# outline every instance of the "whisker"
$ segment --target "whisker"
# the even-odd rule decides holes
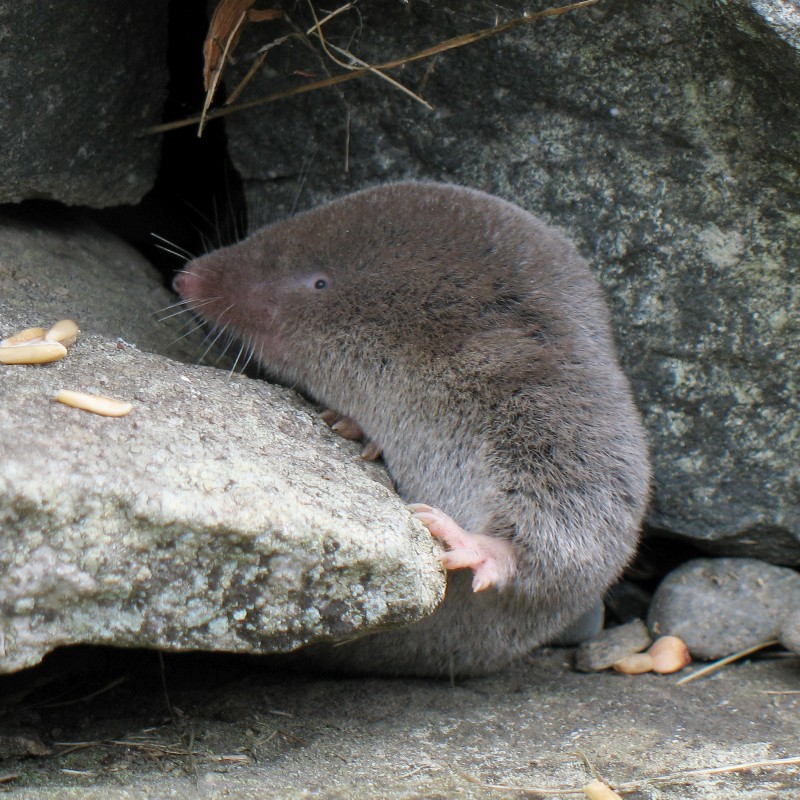
[[[228,373],[228,380],[230,380],[235,372],[240,359],[245,349],[245,343],[243,340],[233,364]]]
[[[204,322],[200,321],[200,322],[186,331],[186,332],[179,335],[170,342],[169,346],[173,346],[182,340],[187,338],[205,326]]]
[[[151,315],[155,316],[156,315],[173,309],[179,307],[185,307],[188,311],[189,307],[188,304],[184,299],[180,299],[175,302],[151,312]]]
[[[201,279],[202,277],[202,273],[213,273],[212,269],[206,266],[199,265],[195,262],[192,262],[192,268],[190,269],[185,267],[177,271],[180,274],[186,274]]]
[[[222,360],[227,357],[229,359],[230,357],[228,352],[230,348],[236,342],[227,334],[225,343],[214,362],[214,366],[219,368]]]
[[[157,318],[157,321],[161,323],[165,322],[170,319],[177,317],[183,314],[189,313],[191,314],[193,310],[191,307],[187,306],[177,310],[172,313]],[[164,313],[162,312],[153,312],[156,313]],[[164,309],[165,311],[169,309]]]
[[[241,372],[244,374],[254,357],[254,349],[252,343],[248,343],[248,351],[247,349],[248,354],[245,363],[243,364]]]
[[[203,362],[208,354],[215,346],[219,340],[225,333],[229,325],[227,324],[220,328],[217,333],[210,342],[200,358],[200,362]],[[218,363],[220,359],[224,356],[227,351],[228,345],[227,345],[217,359],[215,363]]]
[[[220,219],[220,212],[218,207],[216,194],[212,198],[212,204],[214,224],[213,230],[216,232],[216,241],[217,239],[216,247],[218,248],[222,246],[221,235],[222,235]]]
[[[150,234],[154,239],[158,239],[161,243],[167,245],[170,249],[157,244],[156,247],[164,251],[180,258],[186,258],[191,259],[195,257],[190,251],[180,245],[176,242],[172,242],[168,239],[160,234],[151,231]]]
[[[169,319],[188,312],[193,312],[204,306],[222,299],[220,296],[215,298],[208,298],[199,302],[193,301],[192,306],[183,300],[177,302],[155,312],[152,314],[161,314],[180,306],[178,310],[159,318],[158,321],[163,322]]]
[[[203,252],[206,255],[210,253],[215,249],[212,241],[210,237],[202,230],[198,226],[193,226],[202,244]]]
[[[160,250],[176,257],[184,261],[185,261],[187,257],[191,259],[191,256],[187,256],[184,254],[160,244],[156,244],[155,247]]]

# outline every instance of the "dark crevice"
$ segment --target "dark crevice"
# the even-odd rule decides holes
[[[246,214],[242,183],[228,155],[224,120],[217,120],[206,127],[200,138],[195,125],[163,134],[161,163],[154,188],[135,206],[124,206],[89,212],[97,221],[133,245],[164,273],[166,282],[184,264],[182,259],[162,250],[157,235],[175,244],[175,249],[197,255],[240,238],[246,230]],[[169,9],[168,94],[163,117],[168,121],[196,115],[204,102],[202,49],[208,26],[205,4],[190,0],[171,0]]]

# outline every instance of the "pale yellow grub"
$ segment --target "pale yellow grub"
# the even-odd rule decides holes
[[[17,346],[42,341],[45,337],[46,333],[45,329],[38,327],[32,327],[20,331],[0,341],[0,347],[6,347]]]
[[[622,800],[621,796],[610,788],[608,785],[596,779],[581,789],[589,800]]]
[[[53,362],[64,358],[67,354],[67,349],[60,342],[47,342],[42,341],[26,344],[0,347],[0,364],[40,364]]]
[[[63,404],[103,416],[118,417],[127,415],[132,409],[131,403],[101,395],[97,395],[70,390],[61,389],[54,398]]]
[[[75,342],[80,329],[74,321],[69,319],[64,319],[54,324],[46,333],[44,337],[46,341],[54,341],[62,343],[66,347],[71,347]]]
[[[626,674],[639,674],[649,672],[653,670],[653,657],[648,653],[634,653],[623,658],[619,661],[612,665],[615,671]]]
[[[676,636],[662,636],[653,643],[647,652],[653,658],[653,671],[662,674],[668,674],[676,672],[690,663],[692,659],[687,646],[682,639]]]

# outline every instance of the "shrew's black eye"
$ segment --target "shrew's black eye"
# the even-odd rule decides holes
[[[319,290],[323,290],[328,288],[328,283],[327,279],[323,278],[318,278],[314,284],[314,288]]]

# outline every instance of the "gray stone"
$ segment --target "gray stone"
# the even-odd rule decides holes
[[[734,27],[745,44],[749,56],[770,71],[796,82],[800,76],[800,6],[796,0],[713,0],[713,4],[718,10],[724,22]]]
[[[800,439],[798,301],[795,266],[800,262],[800,97],[782,76],[796,73],[795,50],[773,35],[771,53],[784,54],[782,75],[768,71],[731,43],[735,22],[711,3],[644,5],[610,1],[392,71],[392,75],[433,104],[431,111],[374,76],[227,116],[231,152],[244,181],[254,226],[368,184],[409,177],[454,181],[492,191],[565,228],[595,265],[611,300],[622,355],[651,434],[656,482],[649,519],[651,526],[686,536],[719,553],[754,555],[781,563],[800,563],[797,443]],[[495,24],[496,7],[476,1],[460,4],[387,2],[361,7],[358,22],[344,13],[325,27],[333,41],[349,43],[354,52],[374,64],[415,51],[453,35]],[[296,84],[295,70],[320,72],[320,61],[303,45],[277,47],[242,99],[262,97]],[[233,86],[250,66],[255,50],[284,32],[278,23],[246,30],[227,78]],[[522,3],[504,4],[507,16],[522,13]]]
[[[583,643],[577,649],[575,655],[575,668],[581,672],[590,672],[599,671],[610,667],[626,656],[644,650],[651,644],[652,640],[646,626],[642,620],[635,620],[626,624],[604,630],[593,639]]]
[[[173,315],[175,296],[165,289],[160,275],[137,251],[100,227],[84,220],[81,215],[71,210],[49,210],[46,218],[26,208],[7,207],[0,215],[0,283],[6,290],[0,293],[0,320],[2,337],[18,327],[47,326],[62,318],[74,318],[85,334],[96,334],[110,340],[136,344],[139,349],[168,356],[174,359],[194,362],[202,352],[197,339],[182,336],[187,330],[186,315]]]
[[[125,288],[148,281],[126,245],[114,253],[110,236],[69,228],[61,253],[72,275],[67,285],[59,283],[53,230],[40,234],[42,259],[33,273],[25,272],[7,247],[0,260],[15,298],[0,300],[0,336],[35,322],[68,315],[77,319],[85,330],[64,360],[44,366],[3,366],[0,373],[0,673],[32,665],[54,647],[75,642],[260,653],[289,650],[308,642],[348,636],[414,621],[434,609],[442,597],[445,582],[435,542],[395,494],[383,468],[359,459],[359,447],[336,436],[294,392],[211,368],[181,364],[137,348],[137,342],[158,341],[156,321],[145,313],[125,335],[135,334],[135,343],[116,341],[105,305],[124,293],[134,310],[141,300]],[[134,411],[120,419],[100,417],[59,404],[52,399],[59,388],[98,392],[132,401]],[[92,281],[100,252],[116,293]],[[124,308],[117,305],[118,327],[125,330]],[[36,238],[30,227],[20,235]],[[149,296],[165,291],[153,285]]]
[[[720,558],[716,559],[694,559],[668,574],[657,589],[648,616],[648,625],[653,635],[676,635],[686,643],[693,657],[710,660],[727,656],[752,646],[778,638],[784,618],[789,609],[800,607],[800,574],[792,569],[774,566],[754,559]]]
[[[782,620],[780,632],[780,641],[783,646],[800,656],[800,606],[797,606],[789,611],[789,613]]]
[[[167,6],[160,0],[148,0],[134,4],[120,0],[98,3],[91,0],[78,0],[68,3],[22,3],[11,0],[0,0],[0,78],[3,87],[0,96],[0,202],[18,202],[25,199],[45,198],[98,207],[136,203],[152,187],[159,161],[160,138],[139,136],[146,127],[159,122],[166,94],[166,44]]]

